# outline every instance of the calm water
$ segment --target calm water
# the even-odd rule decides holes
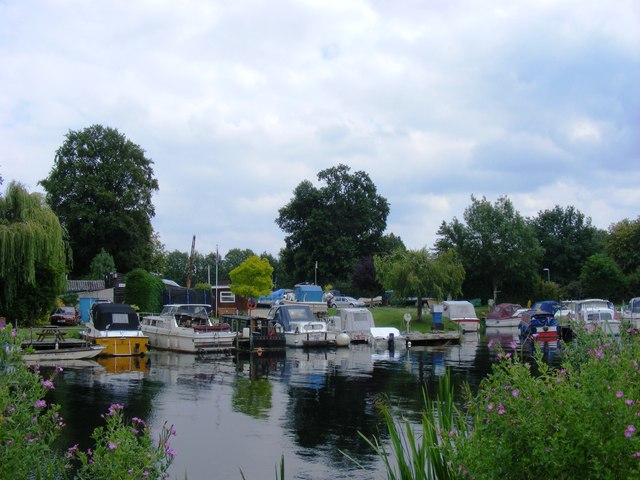
[[[353,346],[347,349],[308,351],[288,349],[285,354],[274,357],[208,355],[203,357],[154,351],[144,358],[105,359],[76,366],[68,365],[58,379],[52,400],[60,404],[67,426],[62,442],[63,448],[79,442],[82,447],[89,447],[91,430],[102,424],[100,416],[113,403],[123,403],[127,416],[137,416],[150,422],[156,433],[165,422],[174,425],[178,435],[170,442],[178,454],[170,470],[171,478],[183,479],[186,471],[190,480],[214,479],[275,479],[275,469],[284,454],[287,479],[358,479],[387,478],[381,463],[358,433],[378,436],[385,443],[384,424],[376,408],[377,403],[383,401],[412,420],[418,421],[422,408],[422,387],[434,393],[439,378],[449,369],[455,386],[467,381],[475,392],[480,381],[490,370],[494,356],[486,346],[491,338],[507,347],[516,337],[509,332],[494,331],[481,334],[466,334],[463,344],[446,347],[418,347],[392,351],[364,346]],[[558,357],[557,344],[546,344],[545,353],[552,364]],[[358,467],[347,455],[360,463]]]

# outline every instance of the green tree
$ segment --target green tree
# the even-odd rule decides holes
[[[543,268],[549,268],[553,276],[552,280],[562,285],[578,279],[582,266],[588,257],[602,251],[602,246],[599,240],[598,229],[591,225],[591,220],[572,206],[567,207],[563,210],[560,206],[556,205],[553,209],[540,212],[531,222],[541,246],[545,250],[539,262]]]
[[[231,279],[230,272],[249,258],[257,255],[250,249],[231,248],[219,263],[218,274],[219,281]]]
[[[114,258],[103,249],[94,257],[91,263],[90,268],[90,279],[102,279],[108,274],[116,271],[115,266]]]
[[[438,255],[431,254],[424,248],[420,250],[397,250],[389,256],[374,256],[374,263],[378,281],[383,285],[385,289],[394,291],[394,296],[398,298],[417,297],[418,310],[417,314],[418,320],[422,320],[422,300],[430,297],[438,299],[443,299],[448,295],[455,297],[461,294],[461,289],[465,274],[464,268],[453,251],[443,252]]]
[[[622,271],[616,262],[612,258],[605,254],[595,254],[587,259],[581,271],[580,278],[584,293],[588,297],[604,298],[613,301],[621,301],[625,296],[627,289],[627,281]]]
[[[175,250],[165,255],[164,265],[163,278],[172,280],[180,285],[184,285],[189,261],[189,256],[186,252],[182,252]]]
[[[5,195],[0,198],[0,293],[0,315],[10,320],[19,320],[31,323],[51,311],[56,297],[66,289],[66,275],[69,264],[70,254],[64,231],[56,215],[46,204],[42,195],[35,193],[29,194],[24,186],[12,181],[8,186]]]
[[[634,221],[626,219],[611,225],[609,229],[609,234],[605,242],[605,249],[608,254],[619,266],[624,274],[630,274],[640,268],[640,217]]]
[[[162,280],[158,277],[142,269],[135,269],[125,274],[125,281],[126,285],[125,294],[125,302],[129,304],[138,306],[141,312],[159,312],[162,306],[162,293],[164,286]]]
[[[144,150],[115,129],[94,125],[81,131],[70,131],[66,136],[66,140],[56,153],[54,165],[48,177],[39,182],[47,192],[46,199],[68,232],[74,256],[73,273],[78,274],[88,273],[92,258],[103,248],[112,255],[119,271],[127,272],[135,268],[146,268],[150,266],[153,249],[153,231],[150,220],[155,214],[151,195],[158,190],[158,181],[153,177],[152,161],[145,157]]]
[[[349,166],[340,165],[320,171],[317,179],[325,184],[320,188],[316,188],[306,179],[296,187],[292,200],[280,210],[276,223],[286,233],[285,244],[281,257],[286,269],[292,273],[295,283],[312,279],[319,273],[323,283],[349,280],[354,266],[365,257],[384,252],[381,248],[389,210],[388,201],[379,194],[368,174],[362,171],[351,173]],[[320,269],[315,271],[316,261]]]
[[[515,209],[508,198],[500,197],[493,205],[484,198],[480,200],[471,195],[472,204],[463,212],[466,225],[454,218],[450,224],[442,223],[437,233],[439,237],[436,243],[436,252],[443,252],[454,249],[460,257],[466,273],[466,278],[463,287],[465,294],[497,299],[497,293],[502,292],[501,298],[505,301],[526,296],[530,291],[535,278],[540,276],[540,259],[543,253],[533,229]]]
[[[251,256],[244,261],[230,272],[231,282],[229,288],[234,294],[247,299],[254,298],[269,294],[273,285],[272,280],[273,268],[267,259],[256,256]]]

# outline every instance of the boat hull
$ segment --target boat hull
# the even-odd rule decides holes
[[[289,347],[303,348],[316,347],[325,347],[336,346],[336,337],[335,333],[324,331],[326,332],[315,332],[303,333],[285,332],[286,345]]]
[[[475,332],[479,331],[480,323],[479,319],[453,319],[452,321],[457,324],[464,333],[469,332]]]
[[[144,330],[145,334],[149,337],[149,346],[154,349],[164,350],[185,353],[203,353],[227,351],[233,348],[236,337],[236,333],[227,331],[184,334],[174,332],[157,330]]]
[[[511,328],[518,327],[520,321],[520,317],[512,317],[508,318],[495,319],[485,318],[485,326],[493,328]]]
[[[27,362],[37,362],[44,361],[48,362],[55,361],[78,360],[94,358],[103,352],[104,347],[95,345],[85,347],[57,348],[40,350],[35,352],[22,354],[22,359]]]
[[[137,336],[133,337],[129,336],[107,336],[103,337],[97,337],[91,340],[97,345],[105,347],[101,354],[105,356],[140,356],[145,355],[148,351],[148,346],[149,338],[142,336]]]

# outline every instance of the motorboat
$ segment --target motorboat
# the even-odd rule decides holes
[[[522,308],[520,304],[506,303],[500,303],[491,308],[485,319],[485,327],[506,328],[510,328],[517,327],[520,322],[520,316],[522,312]]]
[[[212,306],[207,304],[169,304],[164,306],[159,315],[152,315],[144,316],[141,321],[142,332],[149,337],[149,347],[157,349],[188,353],[198,353],[221,352],[227,351],[233,348],[237,332],[231,331],[229,323],[224,322],[213,323],[209,315]]]
[[[276,305],[271,308],[267,318],[272,321],[277,331],[281,329],[284,333],[287,347],[325,347],[337,345],[337,333],[334,331],[330,331],[326,322],[315,317],[312,308],[308,305],[299,302],[288,304]]]
[[[529,338],[543,342],[559,340],[560,336],[558,322],[553,313],[536,309],[531,309],[522,313],[519,328],[520,337],[525,340]]]
[[[631,299],[627,305],[622,309],[622,319],[627,323],[636,328],[640,328],[640,297],[636,297]]]
[[[620,320],[618,315],[612,302],[604,299],[586,299],[578,302],[576,306],[576,320],[582,324],[588,332],[593,332],[599,329],[610,335],[620,335]]]
[[[105,346],[100,355],[125,356],[133,356],[147,354],[149,339],[141,330],[139,318],[137,313],[130,305],[110,303],[95,303],[91,306],[87,328],[80,334],[83,338],[97,345]]]
[[[443,301],[443,317],[449,318],[453,322],[459,326],[463,333],[470,332],[475,332],[479,330],[480,325],[480,321],[476,314],[475,309],[471,303],[467,301]]]
[[[375,325],[372,312],[366,308],[343,308],[339,310],[338,315],[331,316],[326,319],[330,329],[338,333],[343,333],[348,335],[350,343],[371,343],[372,339],[372,329]]]
[[[94,358],[101,354],[106,347],[102,345],[91,344],[86,342],[76,342],[72,340],[65,340],[53,344],[49,342],[45,343],[41,342],[23,342],[21,346],[22,348],[21,358],[28,363],[43,363],[48,364],[60,361],[83,360]]]

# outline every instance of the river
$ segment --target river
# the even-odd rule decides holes
[[[60,404],[67,425],[60,443],[62,449],[78,442],[83,449],[91,445],[90,435],[94,428],[102,424],[101,416],[113,402],[124,404],[126,416],[146,419],[157,433],[165,422],[178,432],[170,444],[177,454],[169,472],[171,478],[196,480],[215,479],[241,479],[254,480],[275,479],[280,460],[284,455],[286,479],[358,479],[387,478],[380,460],[360,435],[377,436],[386,445],[385,425],[376,405],[383,401],[397,414],[418,423],[423,408],[422,391],[424,386],[434,395],[440,377],[450,370],[457,401],[461,402],[461,384],[466,381],[475,393],[480,382],[490,371],[495,355],[488,347],[490,339],[508,349],[517,335],[496,331],[465,335],[462,344],[443,347],[382,348],[360,345],[332,350],[308,350],[289,349],[279,356],[193,355],[153,351],[143,358],[107,358],[76,365],[67,365],[57,379],[51,400]],[[554,364],[559,359],[556,343],[544,345],[546,360]]]

